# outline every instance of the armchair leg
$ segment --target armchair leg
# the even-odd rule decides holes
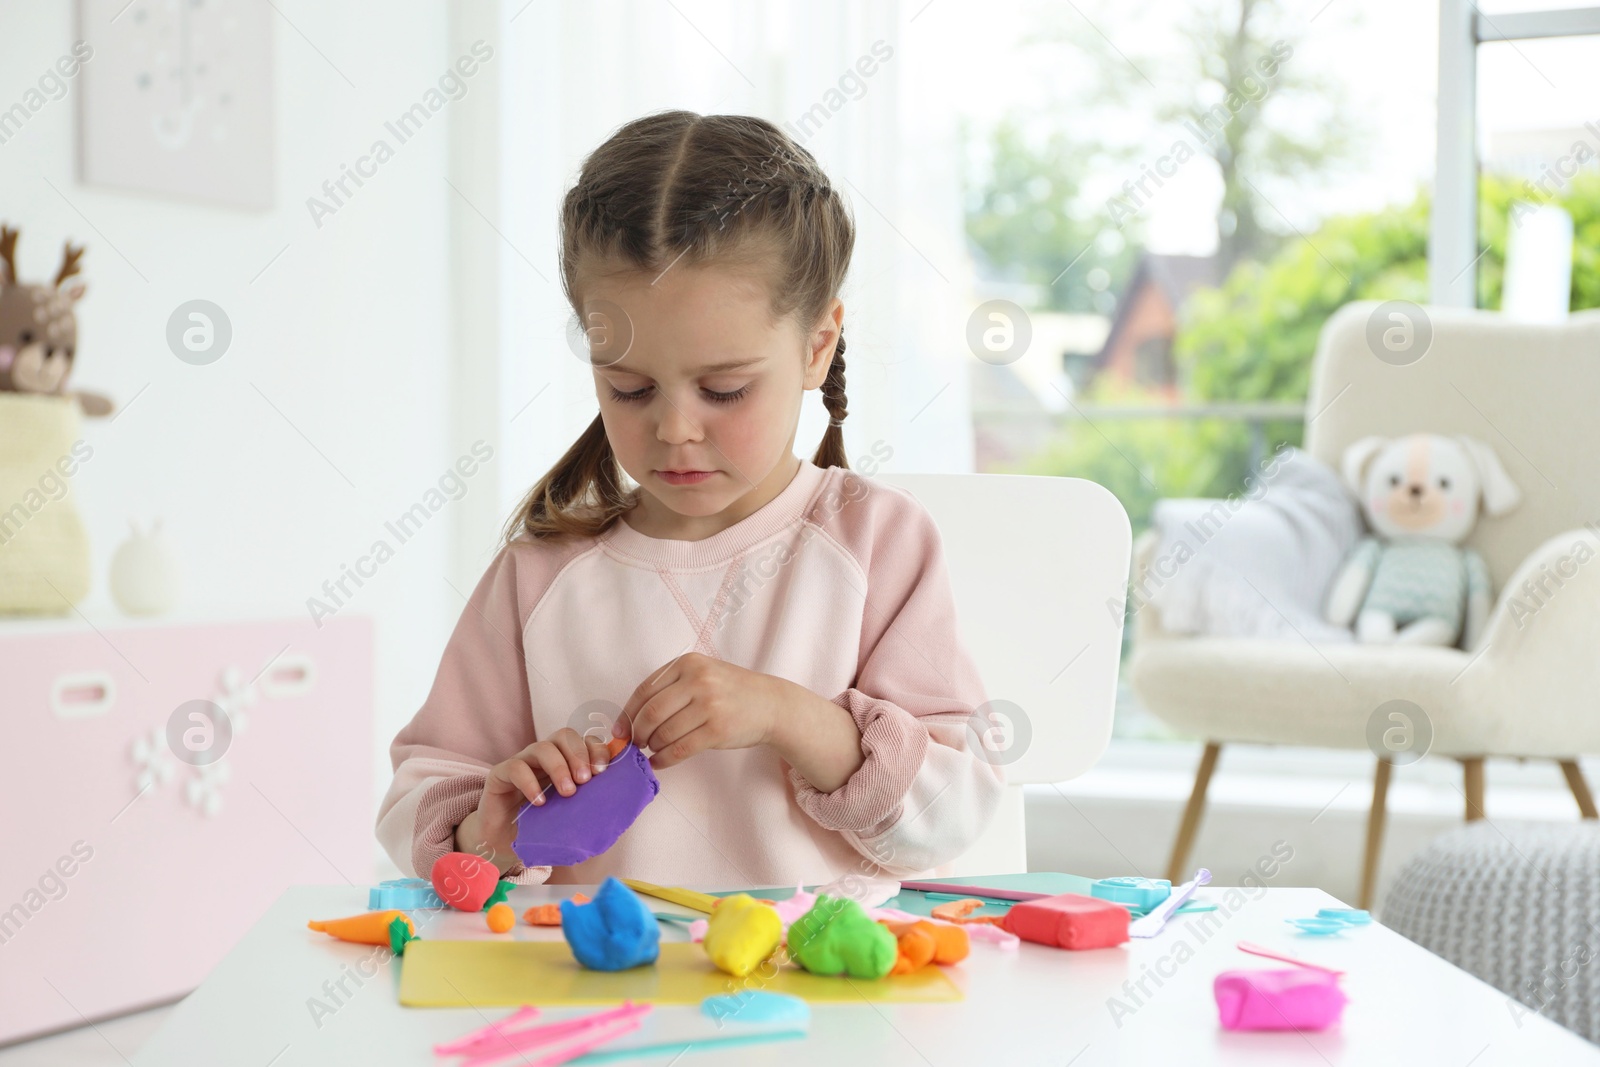
[[[1580,766],[1576,759],[1558,761],[1561,769],[1578,805],[1582,818],[1591,820],[1600,817]]]
[[[1220,743],[1207,741],[1194,780],[1191,795],[1186,805],[1170,859],[1167,877],[1175,886],[1185,878],[1185,867],[1197,833],[1205,802],[1206,792],[1220,752]]]
[[[1465,806],[1465,822],[1477,821],[1484,818],[1484,758],[1480,757],[1460,758],[1463,767]]]
[[[1376,763],[1372,799],[1367,826],[1365,850],[1358,904],[1360,909],[1370,909],[1373,897],[1386,820],[1386,797],[1393,766],[1392,761],[1380,758]]]

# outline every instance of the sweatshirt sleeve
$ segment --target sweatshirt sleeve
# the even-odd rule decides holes
[[[427,879],[437,858],[455,849],[454,834],[459,822],[476,809],[490,768],[536,741],[522,634],[537,597],[549,583],[538,573],[549,568],[543,547],[516,541],[498,553],[470,597],[444,650],[431,691],[419,711],[394,739],[389,750],[395,775],[378,811],[377,837],[395,864],[408,875]],[[548,878],[550,867],[527,868],[517,863],[503,876],[522,884],[540,884]]]
[[[983,758],[974,716],[987,699],[976,665],[959,637],[955,604],[938,531],[931,517],[913,497],[898,490],[875,485],[872,495],[887,493],[857,533],[844,532],[843,545],[856,556],[866,573],[865,602],[855,683],[831,700],[851,715],[861,733],[862,766],[835,792],[822,794],[791,768],[789,775],[798,804],[820,826],[838,832],[861,853],[891,875],[919,874],[960,855],[978,839],[998,806],[1005,784],[1001,766]],[[853,549],[851,540],[867,542]]]

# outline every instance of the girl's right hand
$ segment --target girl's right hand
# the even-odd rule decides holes
[[[540,740],[490,769],[477,809],[461,823],[456,832],[457,850],[475,853],[498,864],[516,862],[512,847],[517,819],[525,804],[543,806],[546,791],[553,786],[560,795],[569,796],[592,776],[604,770],[611,758],[606,742],[583,737],[571,728],[563,728],[544,740]]]

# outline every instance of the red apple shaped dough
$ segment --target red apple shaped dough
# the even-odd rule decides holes
[[[431,883],[442,901],[457,909],[468,912],[481,911],[498,884],[500,875],[496,866],[479,857],[470,853],[452,852],[439,857],[431,870]]]

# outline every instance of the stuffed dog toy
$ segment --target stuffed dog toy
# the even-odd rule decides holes
[[[1358,496],[1372,534],[1354,548],[1330,590],[1326,615],[1331,624],[1353,627],[1359,642],[1474,647],[1487,621],[1492,600],[1487,569],[1479,554],[1460,545],[1476,524],[1479,508],[1494,517],[1513,509],[1521,495],[1490,447],[1470,437],[1419,434],[1396,439],[1368,437],[1351,444],[1342,458],[1342,478]]]

